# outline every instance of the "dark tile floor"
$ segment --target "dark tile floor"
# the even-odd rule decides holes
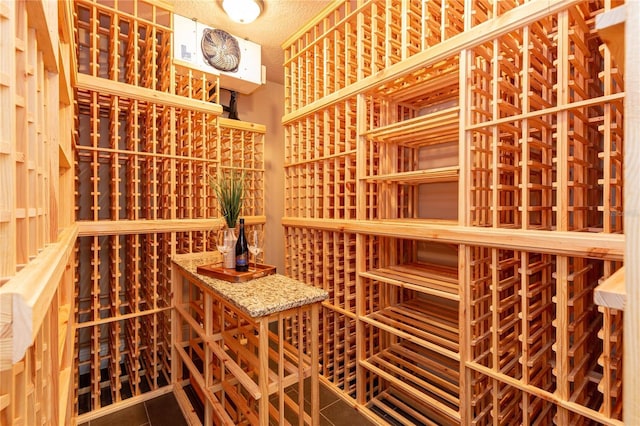
[[[166,394],[121,410],[116,412],[90,421],[82,424],[80,426],[177,426],[187,425],[173,393]]]
[[[158,397],[82,424],[80,426],[174,426],[187,425],[177,402],[172,392]],[[321,384],[320,388],[321,426],[370,426],[374,425],[353,408],[343,401],[331,391]],[[309,393],[309,387],[305,386],[305,396]]]

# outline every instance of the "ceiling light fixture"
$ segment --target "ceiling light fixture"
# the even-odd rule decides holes
[[[222,0],[222,7],[231,20],[238,23],[247,24],[252,22],[262,13],[263,7],[263,2],[260,0]]]

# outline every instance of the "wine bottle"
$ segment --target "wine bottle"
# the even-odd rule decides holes
[[[249,268],[248,267],[248,245],[245,233],[244,223],[244,219],[242,217],[240,220],[240,229],[239,234],[236,245],[235,251],[236,257],[236,261],[235,270],[238,272],[247,272]]]

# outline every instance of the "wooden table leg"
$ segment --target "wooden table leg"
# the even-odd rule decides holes
[[[261,395],[259,403],[259,424],[262,426],[268,426],[269,422],[269,377],[268,373],[269,365],[269,339],[268,318],[264,317],[259,320],[259,384]]]
[[[310,335],[311,341],[311,393],[311,417],[313,426],[318,426],[320,418],[319,395],[319,314],[319,303],[314,303],[311,307],[311,331]]]

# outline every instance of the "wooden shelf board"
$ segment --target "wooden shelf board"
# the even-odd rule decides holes
[[[458,106],[446,109],[407,120],[394,123],[380,128],[374,129],[364,133],[369,139],[380,142],[395,143],[413,147],[430,145],[450,141],[457,141],[459,130],[459,112],[460,108]]]
[[[77,88],[93,91],[103,94],[106,94],[145,101],[154,104],[160,104],[173,107],[187,109],[199,112],[212,114],[218,117],[222,112],[222,107],[221,105],[163,92],[142,87],[138,87],[127,84],[85,74],[79,73],[78,75]]]
[[[231,119],[223,117],[218,117],[218,122],[220,126],[225,129],[232,129],[248,131],[266,134],[266,126],[261,124]]]
[[[457,277],[452,272],[458,271],[448,271],[449,268],[437,266],[438,270],[432,265],[420,263],[411,263],[409,264],[395,265],[360,273],[361,276],[414,290],[451,300],[459,301],[459,285]]]
[[[458,166],[451,166],[449,167],[445,167],[423,170],[419,170],[404,172],[392,173],[365,177],[362,179],[370,183],[379,182],[396,182],[402,184],[411,184],[416,185],[430,183],[453,182],[458,181],[459,171]]]
[[[68,260],[75,247],[76,238],[78,234],[78,227],[73,225],[64,229],[59,236],[58,241],[45,247],[40,253],[0,289],[0,300],[4,297],[13,298],[13,326],[12,359],[14,363],[21,359],[28,348],[33,344],[41,325],[44,320],[61,278],[67,266]],[[0,364],[3,364],[9,360],[2,358]],[[10,354],[2,353],[3,357]]]
[[[516,234],[513,229],[500,228],[461,226],[454,220],[418,219],[349,220],[302,218],[286,216],[281,219],[284,226],[345,232],[362,233],[400,238],[410,238],[418,240],[436,240],[444,243],[477,245],[527,251],[538,251],[545,253],[619,261],[623,261],[624,253],[625,236],[621,234],[612,234],[566,231],[526,230],[518,229]]]
[[[416,298],[407,302],[387,307],[361,318],[366,322],[442,355],[457,361],[460,359],[459,351],[458,308],[441,299],[441,303]]]
[[[597,305],[603,306],[620,310],[624,310],[626,302],[625,273],[625,268],[623,267],[607,278],[599,285],[594,289],[594,300]]]
[[[362,366],[387,380],[391,386],[404,392],[423,404],[434,409],[456,422],[460,422],[459,403],[459,368],[458,363],[440,359],[440,355],[422,351],[413,347],[409,347],[404,344],[394,345],[367,359],[359,362]]]
[[[191,219],[143,220],[93,221],[78,221],[79,236],[121,235],[168,232],[209,231],[220,229],[224,226],[223,219],[213,219]]]

